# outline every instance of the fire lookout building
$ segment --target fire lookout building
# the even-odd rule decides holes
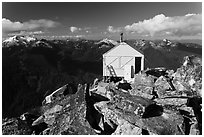
[[[121,32],[121,36],[120,43],[105,53],[103,55],[103,76],[106,77],[122,77],[126,80],[131,80],[133,77],[134,79],[134,74],[137,74],[139,71],[144,70],[144,55],[137,50],[133,47],[124,42],[123,41],[123,35]]]

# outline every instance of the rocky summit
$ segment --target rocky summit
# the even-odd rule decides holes
[[[74,89],[68,84],[60,88],[45,98],[40,108],[33,109],[16,118],[7,118],[3,119],[2,132],[4,135],[11,134],[29,134],[52,135],[124,135],[202,135],[202,93],[202,63],[201,59],[195,56],[185,56],[183,65],[175,71],[162,68],[153,68],[145,70],[134,76],[134,81],[126,84],[130,84],[130,88],[126,88],[124,83],[120,83],[120,81],[111,81],[107,83],[104,81],[96,79],[93,84],[79,84],[77,89]]]

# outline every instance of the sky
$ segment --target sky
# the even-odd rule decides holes
[[[86,2],[34,2],[2,2],[2,33],[3,39],[15,35],[29,35],[41,38],[54,39],[79,38],[92,39],[97,39],[110,38],[115,40],[119,40],[120,33],[123,32],[125,39],[161,39],[165,38],[170,39],[202,39],[202,2],[143,2],[145,3],[139,2]]]

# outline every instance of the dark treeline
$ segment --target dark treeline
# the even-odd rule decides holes
[[[86,43],[82,41],[78,42],[74,42],[60,43],[55,44],[49,41],[47,42],[53,47],[51,48],[41,46],[39,47],[35,47],[15,46],[7,48],[2,48],[2,92],[3,98],[2,107],[3,117],[19,116],[19,115],[33,107],[40,106],[42,101],[47,94],[68,83],[73,83],[76,87],[78,83],[90,83],[97,77],[101,77],[102,73],[102,61],[101,54],[106,51],[98,48],[93,42],[89,43]]]

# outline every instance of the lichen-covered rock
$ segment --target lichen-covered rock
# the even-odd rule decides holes
[[[117,125],[117,126],[116,130],[111,134],[116,135],[125,135],[129,134],[140,135],[141,133],[141,129],[138,127],[133,124],[136,123],[141,126],[142,126],[141,120],[138,118],[140,117],[133,113],[131,115],[131,111],[130,113],[123,113],[123,111],[119,109],[115,109],[111,106],[112,105],[107,103],[109,102],[100,102],[95,104],[95,108],[96,106],[98,109],[104,116],[105,121],[111,121]]]
[[[201,59],[195,56],[187,56],[184,58],[184,62],[183,65],[179,68],[177,70],[173,75],[173,83],[175,87],[178,91],[187,91],[188,95],[198,96],[202,96],[202,63]]]
[[[172,78],[173,73],[174,75],[174,70],[166,70],[167,76],[170,78]]]
[[[115,95],[114,95],[112,100],[110,101],[96,103],[95,106],[104,116],[106,119],[110,119],[114,121],[117,124],[119,124],[118,119],[124,119],[129,122],[133,124],[134,123],[136,123],[140,125],[140,119],[142,115],[144,112],[145,107],[153,103],[152,101],[138,96],[134,96],[129,94],[130,93],[126,93],[119,91],[115,91]]]
[[[107,87],[110,85],[108,83],[100,82],[98,84],[94,89],[95,90],[91,89],[90,89],[92,92],[103,96],[106,97],[108,97],[107,92]]]
[[[34,126],[44,122],[44,116],[43,115],[41,116],[34,121],[33,120],[32,126]]]
[[[118,124],[119,124],[116,130],[112,135],[142,135],[142,129],[138,127],[133,125],[134,124],[131,124],[125,120],[124,119],[120,119],[119,121],[118,119]]]
[[[159,97],[160,98],[167,96],[168,96],[169,93],[171,93],[171,87],[168,82],[166,78],[167,77],[161,76],[156,80],[155,84],[154,82],[155,88],[155,92],[156,90]]]
[[[19,120],[15,118],[7,119],[8,118],[2,120],[2,134],[5,135],[28,135],[32,133],[32,131],[28,125],[23,121],[19,119]]]
[[[43,114],[44,116],[44,122],[48,124],[48,125],[52,125],[55,121],[55,119],[62,109],[63,107],[59,105],[55,105],[55,106],[50,109],[49,109]]]
[[[173,83],[173,84],[175,87],[176,91],[178,91],[177,94],[178,95],[182,94],[182,92],[189,91],[190,91],[190,87],[186,84],[188,83],[184,83],[178,80],[176,80],[176,78],[172,81]],[[180,93],[181,94],[179,94],[179,93]]]
[[[164,106],[169,105],[174,106],[178,106],[185,105],[186,104],[188,99],[186,98],[161,98],[163,99],[159,98],[157,98],[153,100],[155,101],[159,104],[163,105]]]
[[[55,135],[64,134],[81,135],[96,134],[96,133],[92,127],[91,127],[86,119],[86,110],[85,93],[85,87],[83,86],[79,88],[76,94],[70,95],[69,97],[65,98],[62,100],[57,102],[59,106],[63,106],[63,108],[59,107],[58,108],[57,110],[60,110],[55,118],[55,119],[51,126],[50,124],[50,129],[49,133],[50,135],[55,134]]]
[[[196,118],[194,111],[192,107],[183,106],[182,105],[179,109],[180,114],[183,116],[184,120],[183,125],[182,123],[183,130],[184,128],[185,135],[198,135],[202,132],[199,131],[199,124]]]
[[[122,123],[119,121],[126,121],[132,125],[131,127],[135,127],[136,126],[141,128],[142,126],[141,118],[144,112],[145,107],[153,103],[152,101],[138,96],[134,96],[129,94],[130,93],[126,93],[119,91],[115,91],[116,95],[114,95],[113,100],[109,101],[96,103],[95,106],[104,116],[104,119],[110,120],[117,124],[119,127],[117,128],[120,128]],[[135,132],[136,134],[136,130],[131,132]],[[138,135],[138,130],[137,133]],[[137,129],[136,127],[135,129]]]
[[[131,86],[132,86],[132,91],[131,89],[129,93],[132,95],[140,96],[145,98],[152,99],[153,97],[153,93],[152,95],[154,84],[154,78],[152,76],[148,76],[144,73],[139,74],[135,75],[134,82]]]
[[[153,88],[154,87],[140,87],[139,85],[137,89],[133,89],[128,92],[132,95],[140,96],[148,99],[151,99],[155,96],[152,94]]]
[[[198,128],[198,124],[195,118],[194,121],[190,124],[192,124],[190,127],[190,131],[189,135],[201,135],[201,134]]]
[[[143,118],[144,113],[146,110],[145,108],[154,104],[154,102],[148,99],[143,98],[141,97],[130,95],[129,93],[125,93],[117,91],[115,91],[116,95],[114,95],[113,100],[109,101],[100,102],[95,104],[95,107],[103,114],[105,119],[110,120],[117,124],[117,128],[115,132],[112,134],[135,134],[137,135],[142,134],[142,129],[146,130],[151,134],[183,134],[178,128],[178,126],[182,126],[183,120],[182,116],[175,112],[165,110],[165,112],[158,112],[163,114],[152,116],[154,117]],[[147,112],[150,113],[156,113],[157,110],[153,108],[151,112]]]
[[[183,119],[181,115],[174,113],[176,112],[166,111],[168,112],[164,112],[163,115],[156,117],[147,118],[143,119],[142,120],[145,126],[146,130],[147,130],[159,135],[174,135],[183,134],[179,129],[183,122]]]
[[[139,74],[136,74],[134,77],[134,85],[142,85],[150,87],[152,87],[154,83],[154,78],[151,76],[147,76],[147,74],[143,73]]]

